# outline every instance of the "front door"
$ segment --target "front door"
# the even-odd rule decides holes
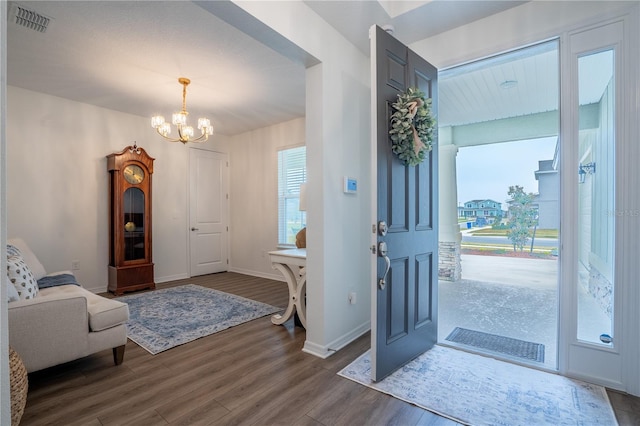
[[[437,217],[437,139],[434,137],[434,148],[428,155],[426,160],[417,166],[407,166],[392,153],[389,135],[390,115],[398,94],[410,87],[416,87],[432,100],[432,112],[437,118],[437,69],[409,49],[378,26],[370,29],[372,72],[372,110],[373,136],[376,141],[377,163],[377,215],[375,229],[377,233],[376,245],[377,275],[372,303],[372,379],[377,382],[409,361],[432,347],[437,341],[438,226]],[[379,222],[386,222],[386,233],[380,231]],[[380,249],[381,243],[386,245],[386,256]]]
[[[228,201],[227,180],[228,170],[226,154],[190,148],[190,275],[195,276],[219,272],[227,271],[228,267]]]

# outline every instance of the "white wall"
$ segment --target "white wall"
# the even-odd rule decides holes
[[[319,356],[327,356],[368,330],[370,321],[370,269],[371,255],[368,251],[370,231],[369,212],[371,184],[369,163],[370,141],[369,93],[370,77],[368,59],[302,2],[272,2],[236,1],[237,5],[318,59],[321,63],[306,70],[306,128],[308,200],[307,221],[307,335],[304,350]],[[348,196],[342,192],[342,182],[344,175],[358,179],[360,193]],[[355,305],[348,305],[348,291],[356,291],[359,302]]]
[[[168,143],[155,134],[147,118],[118,112],[14,87],[8,87],[7,106],[7,219],[8,237],[22,237],[41,260],[47,271],[69,270],[72,260],[80,260],[80,270],[74,272],[84,287],[97,292],[106,291],[108,256],[108,173],[106,167],[106,155],[119,151],[135,142],[155,158],[153,180],[153,255],[156,283],[188,276],[188,148],[179,143]],[[225,137],[215,136],[200,147],[211,149],[224,149]]]
[[[278,204],[277,153],[280,148],[305,145],[305,118],[300,118],[272,126],[248,132],[231,137],[229,148],[230,170],[230,270],[237,272],[280,280],[284,280],[281,274],[272,268],[267,251],[277,250],[278,238]]]

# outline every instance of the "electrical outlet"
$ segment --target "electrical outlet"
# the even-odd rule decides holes
[[[80,270],[80,261],[78,260],[72,260],[71,265],[71,269],[74,270]]]
[[[354,292],[350,292],[348,295],[348,297],[349,303],[353,305],[356,304],[356,293]]]

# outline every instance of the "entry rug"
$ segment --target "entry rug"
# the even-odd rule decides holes
[[[483,332],[457,327],[446,337],[446,340],[489,351],[499,354],[507,355],[537,362],[544,363],[545,345],[521,340]]]
[[[371,363],[369,350],[337,374],[359,383],[458,422],[473,425],[617,425],[607,394],[603,387],[461,351],[436,345],[429,351],[421,355],[380,382],[375,383],[370,380]]]
[[[152,291],[117,298],[129,305],[130,318],[127,324],[127,337],[154,355],[177,346],[226,329],[282,310],[280,308],[234,295],[192,284]]]

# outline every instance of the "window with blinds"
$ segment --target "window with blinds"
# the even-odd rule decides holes
[[[302,228],[306,226],[306,212],[300,211],[299,207],[300,195],[300,185],[306,181],[306,147],[300,147],[278,150],[278,243],[280,246],[295,245],[295,236]]]

